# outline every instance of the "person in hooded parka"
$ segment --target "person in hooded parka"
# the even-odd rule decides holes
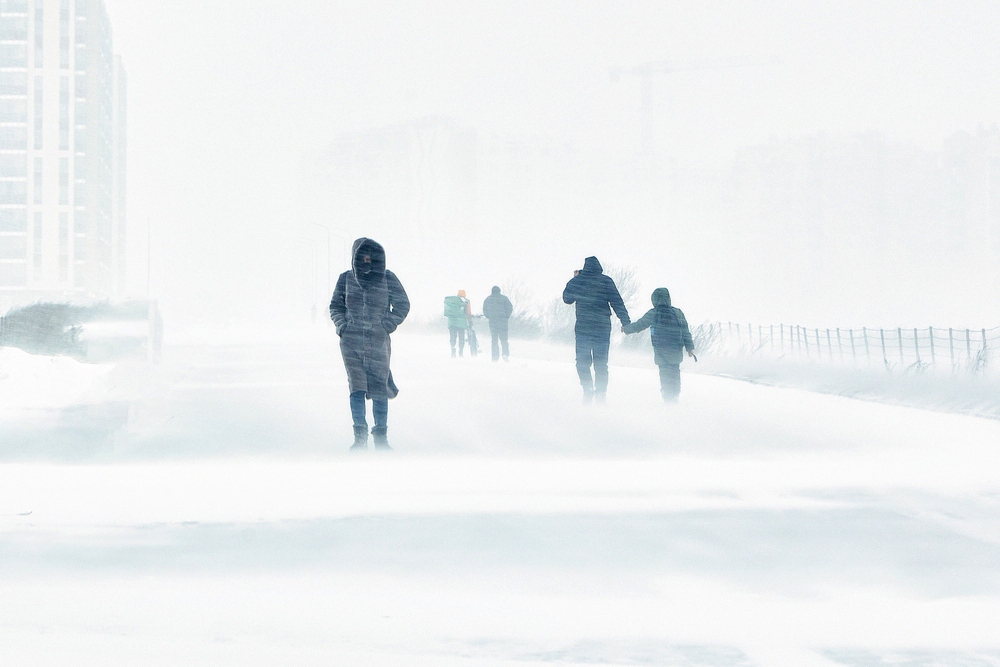
[[[484,301],[482,309],[483,316],[487,317],[491,334],[491,342],[492,360],[495,362],[499,360],[502,346],[502,356],[506,362],[509,358],[508,325],[514,308],[508,297],[502,294],[500,286],[494,286],[490,295]]]
[[[604,402],[608,383],[608,361],[610,342],[612,308],[624,326],[631,321],[622,298],[612,278],[603,274],[603,268],[596,257],[592,256],[585,259],[584,266],[567,284],[563,293],[563,301],[567,304],[576,304],[576,323],[574,328],[576,343],[576,365],[584,394],[584,402],[588,403],[595,399],[599,402]],[[593,364],[594,374],[592,379],[590,368]]]
[[[694,344],[686,318],[680,309],[672,307],[670,293],[666,288],[657,288],[652,294],[652,303],[654,307],[635,322],[623,326],[623,332],[627,334],[637,333],[647,328],[651,328],[651,339],[654,352],[654,361],[658,365],[663,399],[667,402],[674,402],[678,400],[680,391],[680,364],[683,360],[683,353],[685,349],[690,357],[694,358]]]
[[[352,269],[339,275],[330,305],[330,314],[340,338],[340,346],[348,377],[351,409],[354,427],[354,443],[350,449],[367,449],[368,431],[366,415],[366,398],[371,399],[374,424],[372,431],[375,447],[388,449],[387,434],[388,399],[396,397],[398,391],[390,370],[390,334],[405,320],[410,307],[409,300],[398,278],[386,268],[385,252],[381,245],[369,238],[359,238],[354,242],[352,250]]]
[[[456,358],[456,340],[458,344],[458,356],[463,357],[467,330],[471,330],[471,306],[464,290],[458,290],[457,295],[449,296],[444,298],[444,315],[447,319],[448,323],[451,351],[451,356]],[[470,335],[470,352],[473,342]]]

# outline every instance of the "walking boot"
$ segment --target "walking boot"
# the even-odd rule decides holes
[[[372,432],[375,448],[381,450],[391,450],[391,448],[387,441],[387,427],[377,427],[372,429]]]
[[[350,448],[351,451],[367,450],[368,432],[367,425],[354,425],[354,443]]]
[[[606,391],[597,391],[594,395],[595,402],[599,404],[603,404],[606,403]]]

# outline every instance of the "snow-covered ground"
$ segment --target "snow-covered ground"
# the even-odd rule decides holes
[[[332,332],[326,328],[276,341],[261,336],[252,342],[193,336],[167,349],[154,377],[114,369],[133,397],[125,426],[109,420],[103,433],[36,426],[37,441],[0,449],[0,664],[23,665],[762,665],[1000,665],[1000,423],[686,373],[679,406],[660,403],[655,369],[613,366],[607,406],[582,407],[570,349],[514,341],[512,362],[449,358],[446,337],[394,335],[393,369],[402,394],[390,404],[390,454],[348,455],[351,434],[346,382]]]
[[[0,347],[0,413],[5,418],[12,418],[17,412],[63,408],[100,402],[104,400],[107,387],[105,380],[113,367],[108,364],[87,364],[65,356],[51,356],[33,355],[14,347]]]

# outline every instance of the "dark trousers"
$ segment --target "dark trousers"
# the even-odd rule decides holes
[[[367,430],[366,407],[366,393],[362,391],[359,391],[350,393],[350,404],[354,426],[364,426]],[[387,427],[387,420],[388,398],[372,398],[372,410],[374,422],[374,429],[379,430],[385,430]]]
[[[661,388],[661,393],[665,401],[675,401],[679,398],[681,381],[679,364],[661,364],[659,367],[659,372]]]
[[[450,341],[450,345],[453,353],[455,351],[456,343],[457,338],[459,352],[463,354],[465,343],[465,329],[461,328],[449,327]]]
[[[494,323],[493,320],[489,322],[491,337],[491,342],[492,360],[496,362],[499,358],[501,345],[502,347],[502,354],[505,359],[509,356],[508,331],[508,322],[506,321]]]
[[[576,365],[582,386],[585,392],[594,391],[599,394],[606,393],[608,382],[608,362],[610,342],[610,332],[606,333],[576,335]],[[592,364],[594,368],[594,376],[592,380],[590,368]]]

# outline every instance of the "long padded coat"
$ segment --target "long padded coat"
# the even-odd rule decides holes
[[[390,351],[390,335],[407,316],[410,306],[407,295],[396,276],[385,268],[385,252],[381,245],[367,237],[354,241],[352,252],[352,270],[343,273],[339,276],[330,305],[330,314],[340,338],[340,346],[348,377],[350,392],[365,391],[368,398],[394,398],[398,392],[389,367]],[[370,255],[372,267],[368,273],[363,273],[361,257]]]

